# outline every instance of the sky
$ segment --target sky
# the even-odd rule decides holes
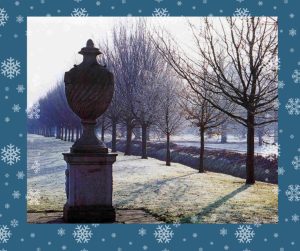
[[[72,68],[75,63],[78,64],[82,61],[82,55],[78,54],[81,48],[85,46],[86,42],[89,38],[93,39],[95,46],[110,37],[113,26],[121,21],[133,22],[138,18],[134,17],[87,17],[83,18],[65,17],[28,17],[27,26],[27,84],[28,91],[27,94],[27,106],[30,107],[41,97],[45,95],[59,80],[63,79],[64,73]],[[191,44],[192,35],[187,26],[187,17],[170,17],[166,18],[148,17],[148,22],[153,28],[162,27],[174,37],[182,45],[186,45]],[[203,19],[198,17],[190,17],[189,20],[193,23],[199,24]]]

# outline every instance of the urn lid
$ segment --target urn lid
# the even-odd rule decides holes
[[[94,43],[93,43],[92,39],[88,39],[86,45],[86,47],[84,47],[77,53],[84,55],[82,56],[89,55],[93,55],[98,56],[96,55],[102,54],[99,50],[99,49],[94,47]]]

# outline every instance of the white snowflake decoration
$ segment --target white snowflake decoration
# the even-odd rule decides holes
[[[19,112],[21,108],[19,104],[14,104],[12,108],[13,112]]]
[[[290,98],[287,103],[286,106],[285,106],[288,112],[288,114],[293,115],[299,115],[300,113],[300,99],[298,98],[292,99],[294,98]]]
[[[21,197],[21,193],[18,191],[14,191],[12,194],[13,198],[15,199],[19,199]]]
[[[255,235],[255,233],[252,228],[251,226],[247,225],[240,225],[237,230],[236,229],[235,235],[237,239],[240,243],[250,243],[253,239]]]
[[[31,108],[30,107],[27,111],[27,117],[30,119],[39,119],[40,117],[40,107],[39,103],[34,104]]]
[[[6,225],[1,225],[0,228],[0,243],[7,243],[11,236],[12,235],[9,229]]]
[[[1,74],[2,74],[6,77],[10,79],[11,79],[15,77],[20,74],[20,62],[11,57],[1,62]]]
[[[300,218],[299,215],[295,214],[291,216],[291,220],[294,222],[299,222]]]
[[[86,9],[84,8],[74,8],[74,9],[71,14],[71,16],[76,17],[84,17],[88,16],[88,13]]]
[[[66,233],[65,229],[61,228],[60,228],[57,230],[57,234],[62,237],[62,235],[63,237]]]
[[[296,29],[293,28],[289,30],[289,35],[293,37],[296,36],[297,32]]]
[[[277,175],[284,175],[285,171],[286,170],[282,167],[278,167],[277,173],[279,174]]]
[[[37,189],[29,189],[27,192],[27,197],[26,195],[27,201],[27,203],[30,205],[38,205],[40,204],[41,196],[40,191]]]
[[[4,26],[6,23],[9,17],[4,8],[0,8],[0,26]]]
[[[154,235],[158,243],[169,243],[173,237],[174,234],[170,227],[171,226],[165,225],[159,225],[156,229],[154,233]]]
[[[40,163],[36,160],[35,160],[30,169],[33,170],[33,171],[36,175],[40,170]]]
[[[73,236],[77,243],[88,243],[90,239],[91,239],[93,234],[88,225],[77,225],[73,233]]]
[[[294,81],[294,83],[300,83],[300,70],[296,69],[293,71],[292,77]]]
[[[155,8],[155,9],[152,14],[152,16],[161,17],[165,17],[170,15],[167,9],[165,8]]]
[[[292,161],[292,165],[293,165],[295,170],[299,170],[300,168],[300,156],[295,156]]]
[[[285,84],[284,81],[278,81],[278,88],[280,89],[284,88]]]
[[[11,144],[8,145],[1,149],[1,158],[5,163],[9,165],[13,165],[19,161],[20,159],[20,149]]]
[[[138,230],[138,234],[143,237],[143,236],[147,234],[147,233],[146,229],[142,228],[141,228]]]
[[[300,185],[289,185],[287,190],[286,191],[286,196],[287,196],[289,201],[291,202],[296,201],[296,202],[300,201]]]
[[[173,224],[174,227],[179,228],[177,227],[181,226],[181,224],[179,220],[175,220]]]
[[[246,8],[237,8],[234,13],[233,16],[240,17],[249,17],[251,15],[248,9]]]
[[[23,171],[18,171],[16,175],[17,179],[23,179],[25,175]]]
[[[224,227],[221,229],[220,230],[220,235],[224,237],[225,236],[228,234],[227,228],[226,230]]]
[[[16,89],[18,93],[23,93],[25,89],[23,85],[18,85]]]
[[[24,17],[20,15],[19,14],[16,18],[16,22],[20,24],[20,23],[24,22]]]
[[[19,224],[18,220],[14,219],[10,221],[10,225],[15,228],[15,226],[16,228]]]

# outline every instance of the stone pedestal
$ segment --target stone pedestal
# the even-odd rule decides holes
[[[115,162],[117,154],[107,153],[64,153],[64,158],[67,163],[66,178],[66,186],[67,202],[64,207],[64,222],[83,223],[115,222],[115,211],[112,205],[112,164]]]

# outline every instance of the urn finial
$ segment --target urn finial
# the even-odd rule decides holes
[[[94,48],[94,44],[92,40],[93,39],[88,39],[86,45],[87,46],[85,47]]]
[[[86,47],[83,47],[79,53],[80,54],[82,54],[84,58],[84,60],[85,62],[85,59],[90,58],[96,59],[96,56],[100,54],[102,54],[99,50],[99,49],[94,47],[94,41],[93,43],[92,39],[88,39],[86,43]]]

